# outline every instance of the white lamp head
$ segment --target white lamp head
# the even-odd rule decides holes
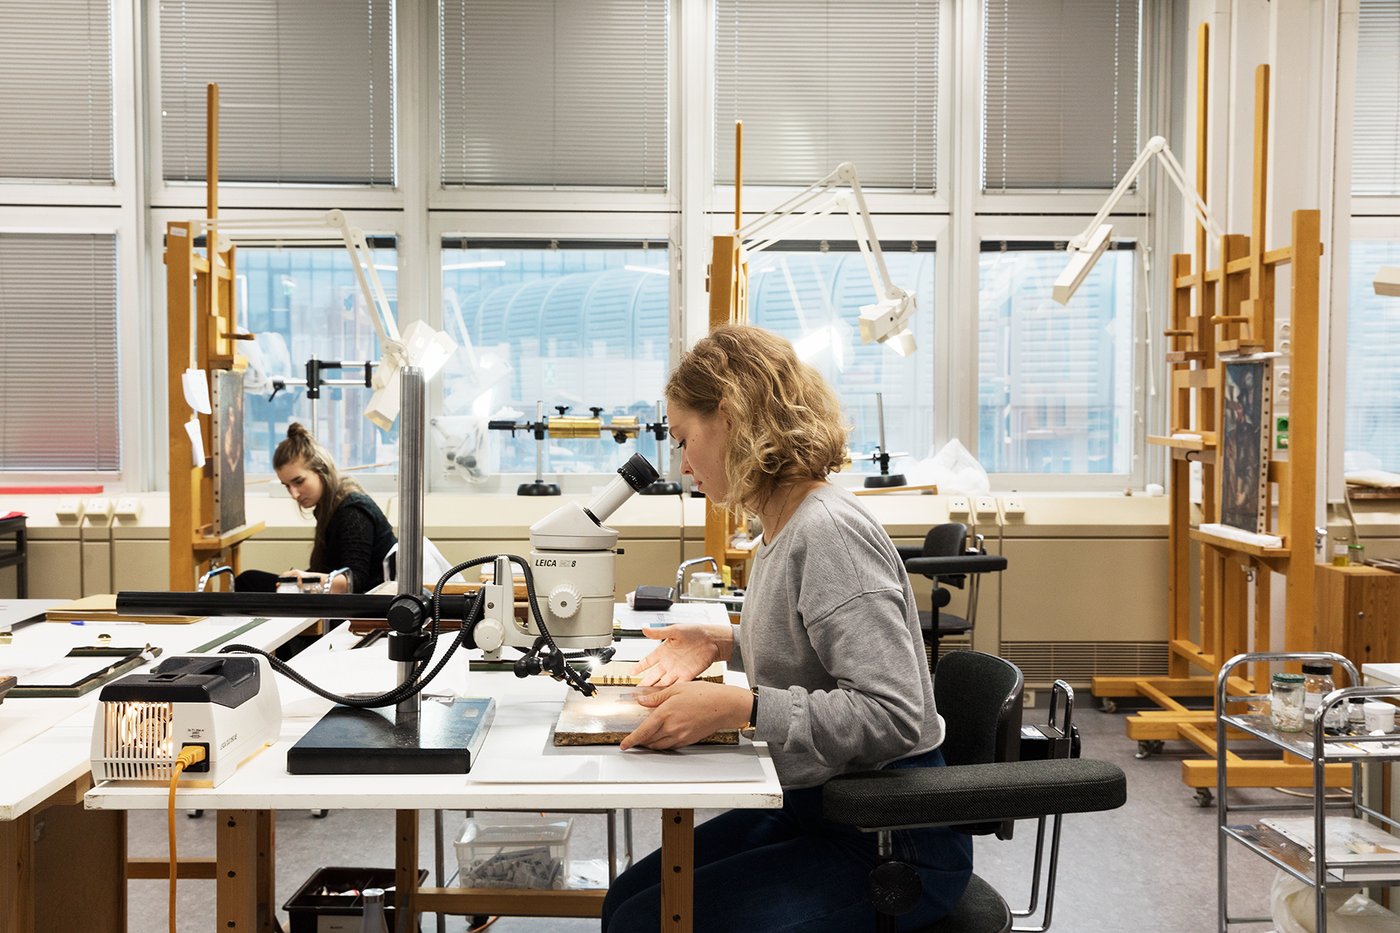
[[[904,292],[892,298],[880,299],[874,304],[861,307],[859,321],[861,339],[863,343],[880,342],[901,356],[909,356],[916,348],[915,339],[907,325],[916,309],[914,295]]]
[[[1065,269],[1055,281],[1052,294],[1055,301],[1063,305],[1069,302],[1109,243],[1113,229],[1111,224],[1100,224],[1081,247],[1072,243],[1068,249],[1069,261]]]
[[[1373,284],[1374,290],[1377,295],[1392,297],[1400,297],[1400,267],[1382,267],[1375,278]]]

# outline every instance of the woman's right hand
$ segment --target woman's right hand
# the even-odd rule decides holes
[[[716,626],[685,624],[674,624],[661,627],[646,627],[642,629],[643,636],[662,642],[652,652],[633,666],[629,673],[640,676],[639,685],[665,687],[680,682],[693,680],[717,660],[727,660],[733,649],[732,632],[729,626]]]

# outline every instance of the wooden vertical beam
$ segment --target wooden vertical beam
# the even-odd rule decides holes
[[[256,813],[256,884],[258,909],[258,930],[262,933],[281,933],[275,907],[276,902],[275,811],[259,809]]]
[[[661,930],[665,933],[691,933],[693,925],[694,895],[693,884],[694,850],[693,830],[694,826],[694,810],[668,809],[662,811]]]
[[[167,446],[169,459],[170,537],[169,550],[170,590],[187,591],[194,589],[196,576],[191,534],[197,525],[201,470],[192,466],[191,442],[184,428],[191,413],[184,395],[182,377],[184,370],[193,363],[191,343],[193,311],[191,304],[194,259],[193,230],[189,223],[171,222],[166,225],[167,317]]]
[[[1254,651],[1266,651],[1271,642],[1270,630],[1272,614],[1272,583],[1269,567],[1257,562],[1254,586],[1255,605],[1254,612]],[[1270,674],[1267,664],[1252,664],[1254,690],[1261,695],[1268,692]]]
[[[260,929],[258,922],[258,865],[257,810],[221,810],[218,814],[216,833],[216,849],[218,868],[216,881],[217,929],[229,933],[250,933]]]
[[[396,814],[395,903],[395,933],[407,933],[418,930],[418,871],[419,827],[417,810],[397,810]]]
[[[14,820],[0,821],[0,933],[34,933],[34,913],[33,814],[27,813]]]
[[[1251,318],[1245,338],[1268,345],[1272,344],[1272,333],[1263,328],[1265,317],[1270,316],[1266,310],[1264,254],[1267,240],[1267,186],[1269,127],[1270,70],[1268,64],[1261,64],[1255,70],[1255,104],[1252,202],[1251,221],[1251,253],[1250,297],[1245,311]]]
[[[1292,231],[1291,310],[1292,335],[1289,464],[1287,488],[1282,493],[1290,505],[1289,527],[1279,529],[1286,535],[1289,548],[1285,637],[1285,650],[1294,651],[1311,649],[1310,639],[1315,586],[1313,538],[1316,509],[1316,466],[1318,453],[1319,313],[1320,259],[1322,251],[1319,210],[1300,210],[1293,213]]]

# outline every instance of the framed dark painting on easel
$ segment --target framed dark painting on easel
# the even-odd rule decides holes
[[[1223,524],[1253,533],[1266,533],[1268,526],[1268,508],[1269,425],[1272,409],[1271,386],[1271,359],[1232,359],[1224,362],[1219,440],[1220,520]]]
[[[216,532],[224,533],[240,527],[246,523],[244,492],[244,390],[242,373],[229,370],[216,370],[213,374],[214,447],[213,470]]]

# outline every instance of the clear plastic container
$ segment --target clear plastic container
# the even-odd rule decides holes
[[[1273,675],[1271,685],[1271,699],[1270,722],[1278,732],[1300,732],[1304,727],[1305,718],[1304,709],[1304,676],[1300,674],[1281,672]]]
[[[546,817],[532,813],[479,813],[466,820],[455,844],[459,868],[459,885],[463,887],[498,887],[548,889],[565,887],[567,883],[568,843],[572,820],[566,817]]]

